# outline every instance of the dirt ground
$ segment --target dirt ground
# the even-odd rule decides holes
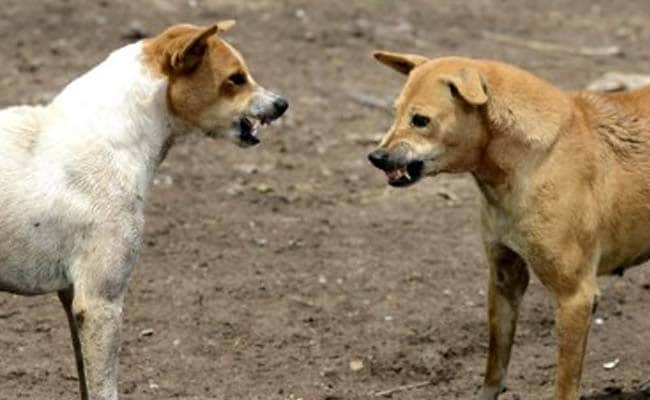
[[[486,305],[487,269],[478,234],[477,190],[468,176],[441,176],[405,190],[387,188],[384,177],[364,159],[374,140],[389,126],[390,116],[383,110],[362,105],[353,97],[364,94],[388,100],[397,94],[403,78],[371,61],[370,50],[384,48],[436,56],[453,54],[501,59],[525,67],[566,88],[580,88],[607,70],[650,73],[650,2],[643,0],[611,1],[455,0],[267,0],[177,1],[155,0],[2,0],[0,7],[0,106],[47,101],[69,81],[103,59],[111,50],[177,22],[207,23],[233,17],[240,23],[226,36],[243,52],[257,80],[287,96],[292,103],[288,118],[265,132],[262,146],[244,151],[229,143],[191,137],[175,147],[163,165],[148,204],[145,245],[128,296],[121,363],[122,399],[277,399],[334,400],[371,399],[376,391],[431,379],[432,385],[395,394],[393,399],[474,399],[481,384],[487,345]],[[77,380],[66,322],[55,295],[27,298],[0,293],[0,399],[77,399]],[[601,278],[603,296],[597,316],[604,322],[592,328],[583,381],[585,400],[650,400],[642,385],[650,378],[650,268],[639,267],[620,278]],[[524,302],[505,399],[547,399],[551,397],[554,357],[553,310],[544,288],[535,279]],[[576,47],[618,45],[625,51],[620,56],[592,57],[537,51],[484,39],[483,30]],[[620,364],[610,371],[603,364],[619,358]]]

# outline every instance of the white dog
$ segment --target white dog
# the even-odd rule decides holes
[[[215,35],[233,26],[235,21],[224,21],[207,28],[184,25],[173,26],[160,35],[117,50],[104,62],[72,83],[46,107],[11,107],[0,112],[0,290],[27,295],[34,295],[57,291],[67,313],[75,350],[82,399],[118,399],[117,380],[119,337],[125,291],[140,248],[143,231],[143,205],[156,169],[176,137],[197,130],[212,136],[227,134],[243,147],[259,143],[255,120],[266,123],[281,116],[288,107],[287,101],[255,84],[239,52]]]

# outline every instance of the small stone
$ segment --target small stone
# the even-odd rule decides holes
[[[154,332],[154,330],[152,329],[145,329],[140,332],[140,337],[148,337],[153,336]]]
[[[620,361],[619,357],[614,360],[603,364],[603,368],[607,370],[611,370],[615,368],[619,365]]]
[[[362,360],[353,360],[349,362],[349,367],[353,372],[357,372],[360,371],[364,368],[364,364]]]
[[[594,320],[594,324],[598,325],[602,325],[604,324],[604,320],[601,318],[595,318]]]
[[[255,186],[255,190],[259,192],[264,194],[269,193],[273,191],[273,189],[270,185],[262,183]]]

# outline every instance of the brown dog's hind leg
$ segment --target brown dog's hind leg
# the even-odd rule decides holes
[[[483,388],[479,400],[495,400],[505,388],[505,381],[517,322],[519,306],[529,282],[529,274],[527,266],[521,257],[507,247],[500,245],[487,247],[487,253],[490,270],[488,301],[489,327],[489,352]]]
[[[591,324],[592,312],[597,291],[596,286],[584,283],[573,293],[556,295],[557,304],[556,317],[556,326],[558,347],[557,366],[555,389],[555,400],[574,400],[578,398],[578,394],[587,340]]]
[[[74,292],[71,286],[71,288],[64,290],[58,292],[58,296],[65,310],[70,330],[75,356],[76,366],[78,375],[81,399],[82,400],[88,400],[88,395],[82,354],[77,323],[72,310],[72,303],[74,295]]]
[[[554,400],[577,400],[588,336],[591,325],[593,308],[599,294],[596,277],[599,261],[599,253],[595,245],[590,246],[590,241],[583,240],[582,243],[566,242],[561,245],[555,244],[551,247],[539,247],[539,258],[529,265],[552,295],[555,305],[555,324],[557,347],[557,361]]]

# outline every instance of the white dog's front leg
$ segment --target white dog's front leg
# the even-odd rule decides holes
[[[82,358],[81,363],[84,373],[89,400],[118,400],[118,374],[120,339],[124,298],[139,248],[141,233],[141,224],[132,224],[132,215],[117,220],[122,224],[107,224],[93,234],[88,236],[85,245],[79,253],[78,259],[72,264],[70,272],[73,282],[72,312],[78,335]],[[136,215],[135,222],[142,221]]]
[[[118,400],[118,355],[120,344],[120,334],[121,328],[123,295],[119,299],[111,300],[100,297],[94,294],[75,292],[75,297],[73,301],[73,314],[77,325],[88,394],[88,400]]]

